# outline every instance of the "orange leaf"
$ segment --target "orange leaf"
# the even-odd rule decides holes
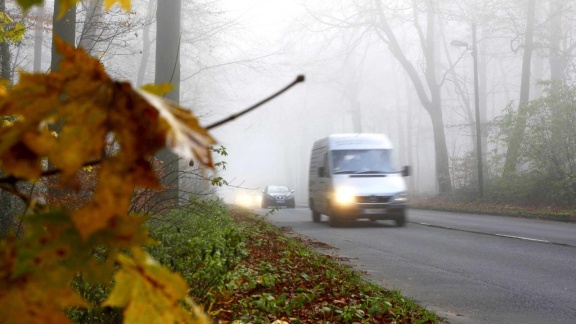
[[[31,150],[28,146],[21,142],[18,142],[8,150],[0,154],[1,165],[4,172],[13,175],[13,176],[31,180],[37,180],[40,176],[42,172],[41,158]]]

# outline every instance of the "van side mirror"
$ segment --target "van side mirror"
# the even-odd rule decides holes
[[[318,176],[320,177],[324,177],[324,173],[325,173],[324,167],[319,167],[318,170]]]
[[[402,176],[405,177],[411,175],[411,170],[410,166],[404,166],[402,170]]]

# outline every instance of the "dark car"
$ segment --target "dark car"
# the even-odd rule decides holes
[[[276,185],[268,185],[263,192],[262,203],[262,208],[267,208],[271,206],[285,206],[289,208],[295,208],[295,203],[294,190],[291,190],[288,186]]]

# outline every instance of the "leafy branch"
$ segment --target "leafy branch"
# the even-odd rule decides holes
[[[134,190],[160,188],[159,178],[151,161],[158,151],[167,148],[186,159],[193,159],[210,168],[215,168],[212,158],[214,139],[190,111],[141,89],[134,89],[129,83],[112,80],[98,60],[58,39],[55,43],[63,58],[59,69],[48,74],[21,73],[18,84],[9,90],[0,91],[0,116],[12,116],[11,120],[0,127],[0,163],[4,177],[0,178],[0,186],[30,203],[29,196],[18,191],[17,184],[22,181],[33,182],[59,174],[59,186],[73,192],[88,190],[90,199],[80,200],[76,206],[48,205],[38,210],[30,210],[22,216],[24,237],[13,234],[0,241],[0,312],[5,318],[28,322],[69,322],[63,310],[69,307],[87,307],[91,306],[71,287],[79,272],[92,283],[114,284],[109,296],[101,305],[123,308],[124,321],[153,321],[195,323],[210,322],[188,296],[188,288],[181,276],[161,266],[141,248],[152,243],[144,222],[150,217],[130,213]],[[304,79],[301,75],[292,83],[268,98],[224,120],[209,126],[213,128],[231,121],[271,100]],[[96,166],[89,188],[82,188],[78,180],[85,167]],[[92,251],[105,248],[107,259],[97,258]],[[112,134],[116,149],[108,154],[106,149]],[[55,167],[45,171],[44,162],[49,160]],[[59,130],[57,138],[50,131],[57,125]]]

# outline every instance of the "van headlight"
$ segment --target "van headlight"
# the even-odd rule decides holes
[[[393,201],[399,203],[406,203],[407,201],[407,194],[405,193],[400,193],[396,195],[395,194]]]
[[[334,194],[334,199],[336,204],[339,205],[350,205],[354,203],[355,203],[355,195],[353,191],[346,188],[337,188]]]

